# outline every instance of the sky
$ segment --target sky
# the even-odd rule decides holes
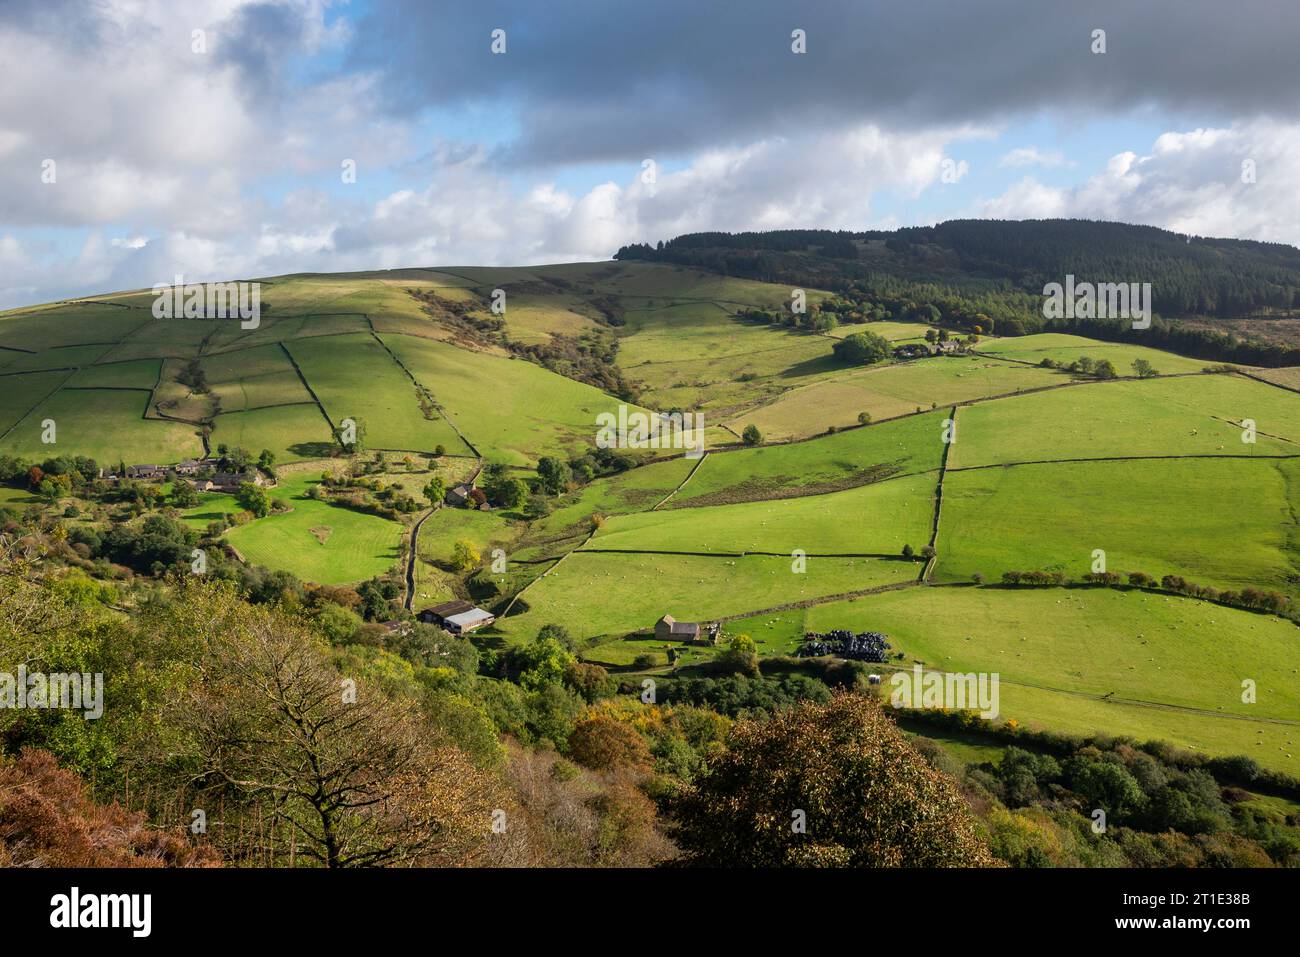
[[[0,309],[169,282],[243,279],[297,272],[601,260],[628,242],[653,242],[692,231],[797,228],[876,229],[968,218],[1077,217],[1152,224],[1184,233],[1300,243],[1300,9],[1295,0],[841,0],[702,3],[697,0],[367,0],[0,0]]]

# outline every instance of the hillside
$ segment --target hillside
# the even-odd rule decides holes
[[[964,314],[864,293],[863,280],[838,281],[871,262],[912,262],[895,237],[846,236],[843,272],[808,290],[808,312],[791,313],[789,286],[640,259],[508,269],[463,267],[263,279],[263,318],[254,330],[226,320],[154,319],[147,290],[11,311],[0,317],[0,502],[8,535],[48,536],[63,560],[108,579],[165,578],[197,544],[210,550],[210,570],[262,600],[291,593],[317,611],[338,601],[369,628],[449,598],[472,599],[498,616],[473,639],[486,661],[524,652],[548,624],[564,627],[580,658],[630,681],[644,674],[683,690],[726,660],[727,646],[662,641],[650,629],[664,612],[750,636],[765,666],[786,667],[808,631],[881,630],[896,650],[873,668],[998,671],[1005,681],[1003,719],[1051,730],[1158,738],[1207,756],[1244,754],[1273,772],[1300,773],[1300,704],[1287,660],[1300,588],[1300,396],[1284,371],[1224,365],[1144,344],[1057,332],[998,337]],[[597,450],[596,415],[619,408],[704,413],[707,450],[698,460],[673,451]],[[188,493],[183,475],[101,480],[125,465],[170,465],[202,456],[268,480],[263,509],[242,488]],[[1023,283],[1068,260],[1071,248],[1045,244],[1016,277],[994,274],[1021,249],[1010,241],[983,248],[979,280],[1011,303]],[[948,223],[906,244],[973,274],[979,231]],[[1253,262],[1242,276],[1290,279],[1288,253],[1245,246],[1220,249],[1224,262]],[[809,254],[806,235],[767,234],[754,241],[792,267],[829,261],[835,245]],[[860,331],[923,357],[850,362],[836,348]],[[482,511],[443,505],[443,489],[475,480],[492,507]],[[654,258],[709,256],[721,248],[688,237]],[[1177,252],[1152,230],[1147,252],[1174,272]],[[1258,682],[1258,704],[1241,703],[1241,675]],[[356,445],[339,439],[345,419],[362,424]]]
[[[615,256],[621,261],[669,262],[758,280],[824,288],[841,294],[935,303],[946,317],[981,311],[1008,324],[1003,332],[1043,332],[1042,293],[1045,283],[1062,282],[1068,273],[1091,282],[1151,282],[1154,311],[1166,319],[1271,320],[1300,318],[1300,249],[1282,244],[1181,235],[1154,227],[1080,220],[953,220],[930,227],[908,227],[893,231],[780,230],[762,233],[702,233],[679,236],[653,246],[644,244],[625,246]],[[1264,337],[1287,343],[1291,350],[1259,350],[1250,361],[1266,365],[1290,365],[1300,363],[1300,323],[1273,323]],[[1249,326],[1234,322],[1222,329],[1250,339]]]

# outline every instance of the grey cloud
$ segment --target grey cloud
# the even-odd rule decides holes
[[[386,108],[398,114],[417,113],[428,105],[495,104],[521,125],[507,157],[518,164],[635,159],[744,140],[779,130],[789,134],[846,122],[882,122],[895,128],[991,120],[1030,110],[1116,110],[1152,104],[1217,120],[1250,115],[1296,116],[1300,111],[1300,71],[1279,71],[1300,45],[1300,23],[1291,0],[1182,0],[1178,2],[990,0],[973,3],[932,0],[834,0],[799,6],[776,0],[748,0],[742,5],[680,0],[617,4],[596,0],[477,0],[451,3],[396,2],[377,5],[357,29],[352,65],[383,71]],[[489,53],[489,33],[498,26],[508,30],[508,52],[500,57]],[[790,53],[790,31],[807,30],[808,54]],[[1107,30],[1107,53],[1090,52],[1092,29]]]

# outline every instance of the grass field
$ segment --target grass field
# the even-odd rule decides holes
[[[1218,754],[1245,753],[1270,766],[1295,773],[1300,767],[1300,686],[1293,663],[1297,626],[1275,617],[1228,609],[1185,598],[1105,589],[1016,590],[985,588],[912,588],[732,623],[728,628],[792,648],[802,632],[842,628],[884,631],[905,655],[901,668],[920,662],[929,669],[1000,674],[1001,716],[1070,732],[1129,734],[1141,739],[1158,738]],[[1257,704],[1242,703],[1242,679],[1257,682]]]
[[[420,383],[433,392],[441,406],[476,447],[492,460],[514,465],[532,465],[543,455],[594,447],[599,412],[616,412],[621,401],[587,385],[573,381],[527,361],[458,348],[443,342],[391,334],[384,340]]]
[[[423,413],[415,386],[380,343],[366,333],[295,340],[288,348],[310,386],[336,425],[347,417],[365,423],[365,443],[369,448],[426,451],[442,444],[451,454],[468,454],[468,450],[445,419],[436,412]]]
[[[1059,373],[986,358],[954,356],[910,361],[871,368],[843,371],[840,375],[788,391],[769,404],[746,412],[728,423],[736,432],[753,423],[767,439],[779,440],[820,434],[832,426],[843,428],[857,423],[859,413],[866,412],[875,420],[886,419],[929,408],[1052,385],[1067,380]]]
[[[284,481],[271,492],[272,497],[285,500],[293,507],[291,512],[269,516],[228,530],[224,537],[249,563],[289,571],[304,580],[333,585],[357,582],[387,572],[397,559],[404,526],[379,517],[312,500],[305,493],[316,480],[305,474]]]
[[[1197,372],[1211,363],[1205,360],[1190,358],[1139,345],[1109,343],[1078,336],[1056,333],[1044,333],[1035,335],[984,340],[976,346],[979,352],[1034,363],[1048,357],[1060,363],[1068,364],[1083,356],[1096,360],[1109,359],[1120,376],[1133,375],[1132,363],[1139,358],[1146,359],[1159,374]]]
[[[417,606],[435,603],[457,597],[457,575],[450,564],[455,544],[461,540],[468,540],[478,549],[485,564],[490,566],[493,560],[492,548],[500,548],[506,554],[508,564],[515,554],[513,543],[520,528],[504,518],[499,511],[485,512],[469,509],[444,507],[433,513],[422,525],[418,539],[418,556],[416,564],[416,592]]]
[[[13,428],[0,442],[0,450],[39,461],[63,451],[89,456],[102,463],[150,463],[175,461],[181,458],[200,456],[204,449],[193,426],[143,418],[150,397],[148,392],[104,389],[61,390],[42,402]],[[41,442],[44,420],[54,420],[57,442],[51,445]]]
[[[73,374],[66,383],[65,388],[108,388],[152,390],[157,382],[162,359],[142,359],[136,360],[83,367]]]
[[[718,557],[590,554],[574,553],[522,594],[527,610],[498,621],[496,629],[513,641],[531,639],[546,622],[561,623],[578,638],[614,637],[649,628],[666,612],[681,620],[704,620],[811,598],[845,593],[915,578],[918,565],[875,559],[809,559],[804,574],[793,573],[790,558],[754,556],[732,559]]]
[[[838,490],[865,484],[881,476],[872,469],[894,470],[905,475],[938,468],[942,455],[942,424],[948,412],[939,411],[845,431],[799,443],[711,453],[690,480],[667,505],[673,508],[689,505],[722,504]]]
[[[277,343],[208,356],[201,361],[207,381],[223,412],[235,412],[267,406],[284,405],[314,401],[283,350]]]
[[[935,481],[933,474],[904,477],[825,495],[643,513],[610,518],[585,548],[633,551],[756,552],[787,554],[798,548],[809,554],[898,554],[906,542],[918,550],[930,539]]]
[[[1262,379],[1290,389],[1300,390],[1300,366],[1280,368],[1252,370],[1252,374]]]
[[[5,447],[5,441],[16,437],[5,433],[16,426],[32,409],[57,390],[70,374],[65,371],[49,371],[0,376],[0,436],[0,448]],[[35,424],[39,429],[39,419]]]
[[[244,448],[256,456],[263,449],[271,450],[280,464],[325,456],[337,449],[328,424],[315,403],[256,409],[244,412],[223,413],[215,417],[210,442],[214,448],[220,444]]]
[[[109,349],[112,345],[100,343],[80,346],[65,346],[46,349],[33,353],[10,351],[0,352],[0,367],[6,372],[38,371],[59,369],[66,370],[91,365]]]
[[[541,539],[556,538],[582,530],[585,535],[587,521],[595,514],[608,516],[649,510],[665,498],[684,481],[699,461],[679,456],[629,470],[620,474],[597,480],[559,499],[557,508],[549,516],[533,524],[530,537]]]
[[[1047,460],[1164,455],[1203,455],[1300,454],[1300,395],[1234,375],[1206,375],[1174,378],[1090,383],[965,407],[958,412],[957,438],[948,464],[953,467]],[[1241,419],[1254,419],[1258,436],[1253,446],[1242,441]]]
[[[1061,571],[1075,579],[1091,570],[1093,549],[1105,550],[1107,570],[1123,573],[1136,570],[1157,576],[1179,574],[1194,582],[1237,590],[1248,585],[1300,594],[1300,529],[1293,518],[1300,507],[1300,460],[1183,460],[1170,460],[1029,465],[948,473],[945,481],[935,577],[942,581],[965,581],[976,571],[995,582],[1007,570]]]

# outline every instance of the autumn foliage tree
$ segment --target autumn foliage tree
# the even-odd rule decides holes
[[[995,862],[977,834],[975,819],[952,780],[927,764],[873,697],[840,692],[827,704],[804,702],[765,721],[742,721],[735,726],[727,750],[709,760],[706,771],[667,801],[674,821],[671,834],[683,852],[683,863],[700,866],[739,867],[827,866],[854,867],[923,867],[990,866]]]
[[[624,768],[647,770],[651,767],[653,760],[643,737],[634,727],[605,716],[593,716],[576,724],[569,738],[569,755],[579,764],[593,770],[603,771]]]
[[[170,706],[166,719],[177,731],[173,763],[192,789],[186,806],[209,809],[210,835],[231,862],[334,867],[470,864],[492,837],[493,811],[506,805],[495,780],[427,724],[413,702],[388,696],[377,684],[345,678],[333,666],[321,641],[299,622],[278,611],[248,605],[223,587],[189,584],[181,607],[171,613],[172,628],[188,630],[206,644],[202,672]]]

